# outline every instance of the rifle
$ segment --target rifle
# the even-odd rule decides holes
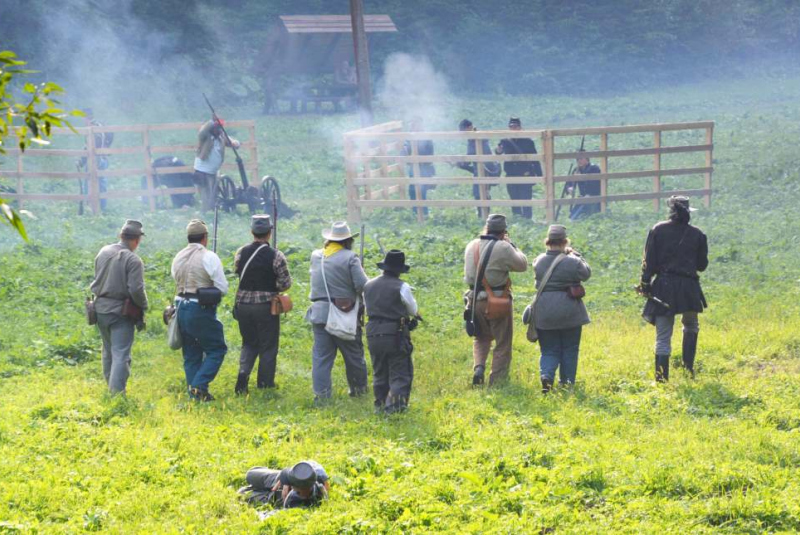
[[[564,199],[569,189],[570,184],[574,184],[571,197],[573,200],[575,197],[575,189],[578,185],[571,182],[565,182],[562,191],[561,195],[561,199]],[[578,170],[574,168],[574,162],[572,162],[567,175],[571,176]],[[555,220],[557,221],[560,213],[561,207],[560,203],[556,208],[555,216]],[[581,144],[578,152],[584,152],[585,134],[582,138]]]
[[[277,192],[276,188],[273,188],[272,193],[273,222],[272,246],[275,250],[277,247],[277,233],[278,211],[278,207]]]
[[[246,190],[249,188],[249,183],[243,161],[238,152],[231,141],[230,145],[235,155],[237,165],[242,183],[243,189]],[[205,94],[203,92],[203,96],[212,113],[213,120],[218,124],[224,135],[229,142],[231,139],[228,135],[221,121],[217,115],[213,107]]]

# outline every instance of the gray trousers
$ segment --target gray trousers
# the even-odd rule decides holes
[[[675,314],[656,316],[655,318],[656,336],[655,355],[671,355],[671,340],[674,328]],[[687,311],[681,315],[682,324],[684,333],[699,333],[699,326],[698,313],[694,311]]]
[[[325,324],[313,324],[314,342],[312,352],[312,378],[314,394],[319,398],[329,398],[332,394],[331,372],[336,358],[337,350],[341,352],[344,360],[346,375],[351,395],[360,394],[366,391],[367,387],[368,376],[361,331],[360,328],[355,340],[344,340],[330,335],[325,329]]]
[[[97,313],[98,320],[97,324],[103,341],[102,358],[103,374],[111,392],[125,392],[127,381],[130,375],[131,361],[131,351],[134,339],[135,324],[127,318],[117,314],[109,314]]]

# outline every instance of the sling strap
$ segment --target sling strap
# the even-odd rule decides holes
[[[535,326],[536,305],[540,294],[545,291],[546,286],[554,271],[557,266],[567,255],[561,252],[553,261],[543,277],[539,288],[533,299],[531,307],[531,312],[530,325]]]
[[[240,285],[243,280],[248,267],[253,259],[255,258],[259,251],[265,247],[268,247],[268,244],[262,244],[261,246],[256,249],[256,250],[250,257],[243,268],[240,277]]]

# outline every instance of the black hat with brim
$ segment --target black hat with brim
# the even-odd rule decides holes
[[[291,468],[287,468],[282,470],[279,476],[280,482],[284,485],[289,485],[298,488],[308,488],[313,486],[317,479],[316,472],[311,464],[304,462],[299,462]]]
[[[394,272],[397,273],[407,273],[411,267],[405,264],[405,253],[399,250],[394,249],[387,252],[383,261],[376,264],[381,270]]]

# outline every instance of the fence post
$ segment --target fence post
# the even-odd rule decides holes
[[[381,178],[386,179],[388,178],[388,163],[385,159],[381,162],[380,173]],[[387,156],[387,149],[385,141],[381,140],[379,148],[379,154],[384,157]],[[388,191],[389,187],[387,183],[382,184],[382,196],[384,200],[388,200]]]
[[[706,167],[711,168],[713,163],[713,125],[706,128],[706,144],[711,146],[706,152]],[[704,203],[707,208],[711,206],[712,173],[712,170],[705,173],[705,189],[709,190],[707,194],[704,197]]]
[[[488,185],[484,184],[479,184],[479,197],[481,201],[488,200]],[[478,178],[482,180],[485,176],[485,168],[483,162],[475,162]],[[480,156],[484,155],[482,144],[484,140],[480,139],[475,139],[475,153]],[[478,208],[481,215],[481,219],[486,220],[489,214],[489,206],[482,206]]]
[[[19,173],[17,177],[17,194],[21,196],[24,194],[24,187],[23,178],[21,174],[23,172],[23,168],[22,151],[18,149],[17,156],[17,173]],[[24,209],[24,200],[20,197],[18,201],[19,210]]]
[[[656,173],[653,178],[653,183],[654,193],[661,193],[661,176],[660,172],[661,168],[661,155],[660,151],[661,145],[661,131],[657,129],[654,133],[654,148],[658,150],[654,155],[654,169]],[[656,197],[653,201],[653,207],[655,212],[660,212],[660,198]]]
[[[344,144],[347,202],[348,221],[353,222],[361,222],[361,216],[360,207],[358,207],[359,195],[358,187],[352,183],[356,175],[356,167],[352,160],[354,149],[354,144],[351,138],[345,136]]]
[[[89,131],[86,146],[88,152],[87,157],[87,166],[89,173],[88,186],[88,192],[89,202],[92,212],[96,215],[100,213],[99,183],[98,179],[96,159],[96,153],[94,127],[90,125],[88,128]]]
[[[552,224],[555,220],[554,205],[555,195],[554,172],[554,137],[551,130],[546,130],[544,134],[545,162],[544,169],[545,189],[546,221]]]
[[[601,213],[606,212],[607,208],[608,183],[608,179],[601,179]],[[608,151],[608,134],[604,132],[600,136],[600,151]],[[608,155],[602,157],[600,161],[601,173],[606,174],[608,171]]]
[[[412,164],[414,179],[421,179],[420,165],[419,161],[414,161]],[[419,184],[414,184],[416,202],[422,202],[422,186]],[[418,148],[418,140],[411,140],[411,145],[412,157],[417,158],[419,157]],[[416,213],[418,222],[422,223],[425,219],[424,214],[424,208],[421,206],[416,206]]]
[[[149,207],[151,212],[154,212],[156,208],[155,192],[155,188],[153,176],[153,169],[151,163],[151,151],[150,144],[149,125],[146,125],[142,132],[143,153],[145,169]]]

